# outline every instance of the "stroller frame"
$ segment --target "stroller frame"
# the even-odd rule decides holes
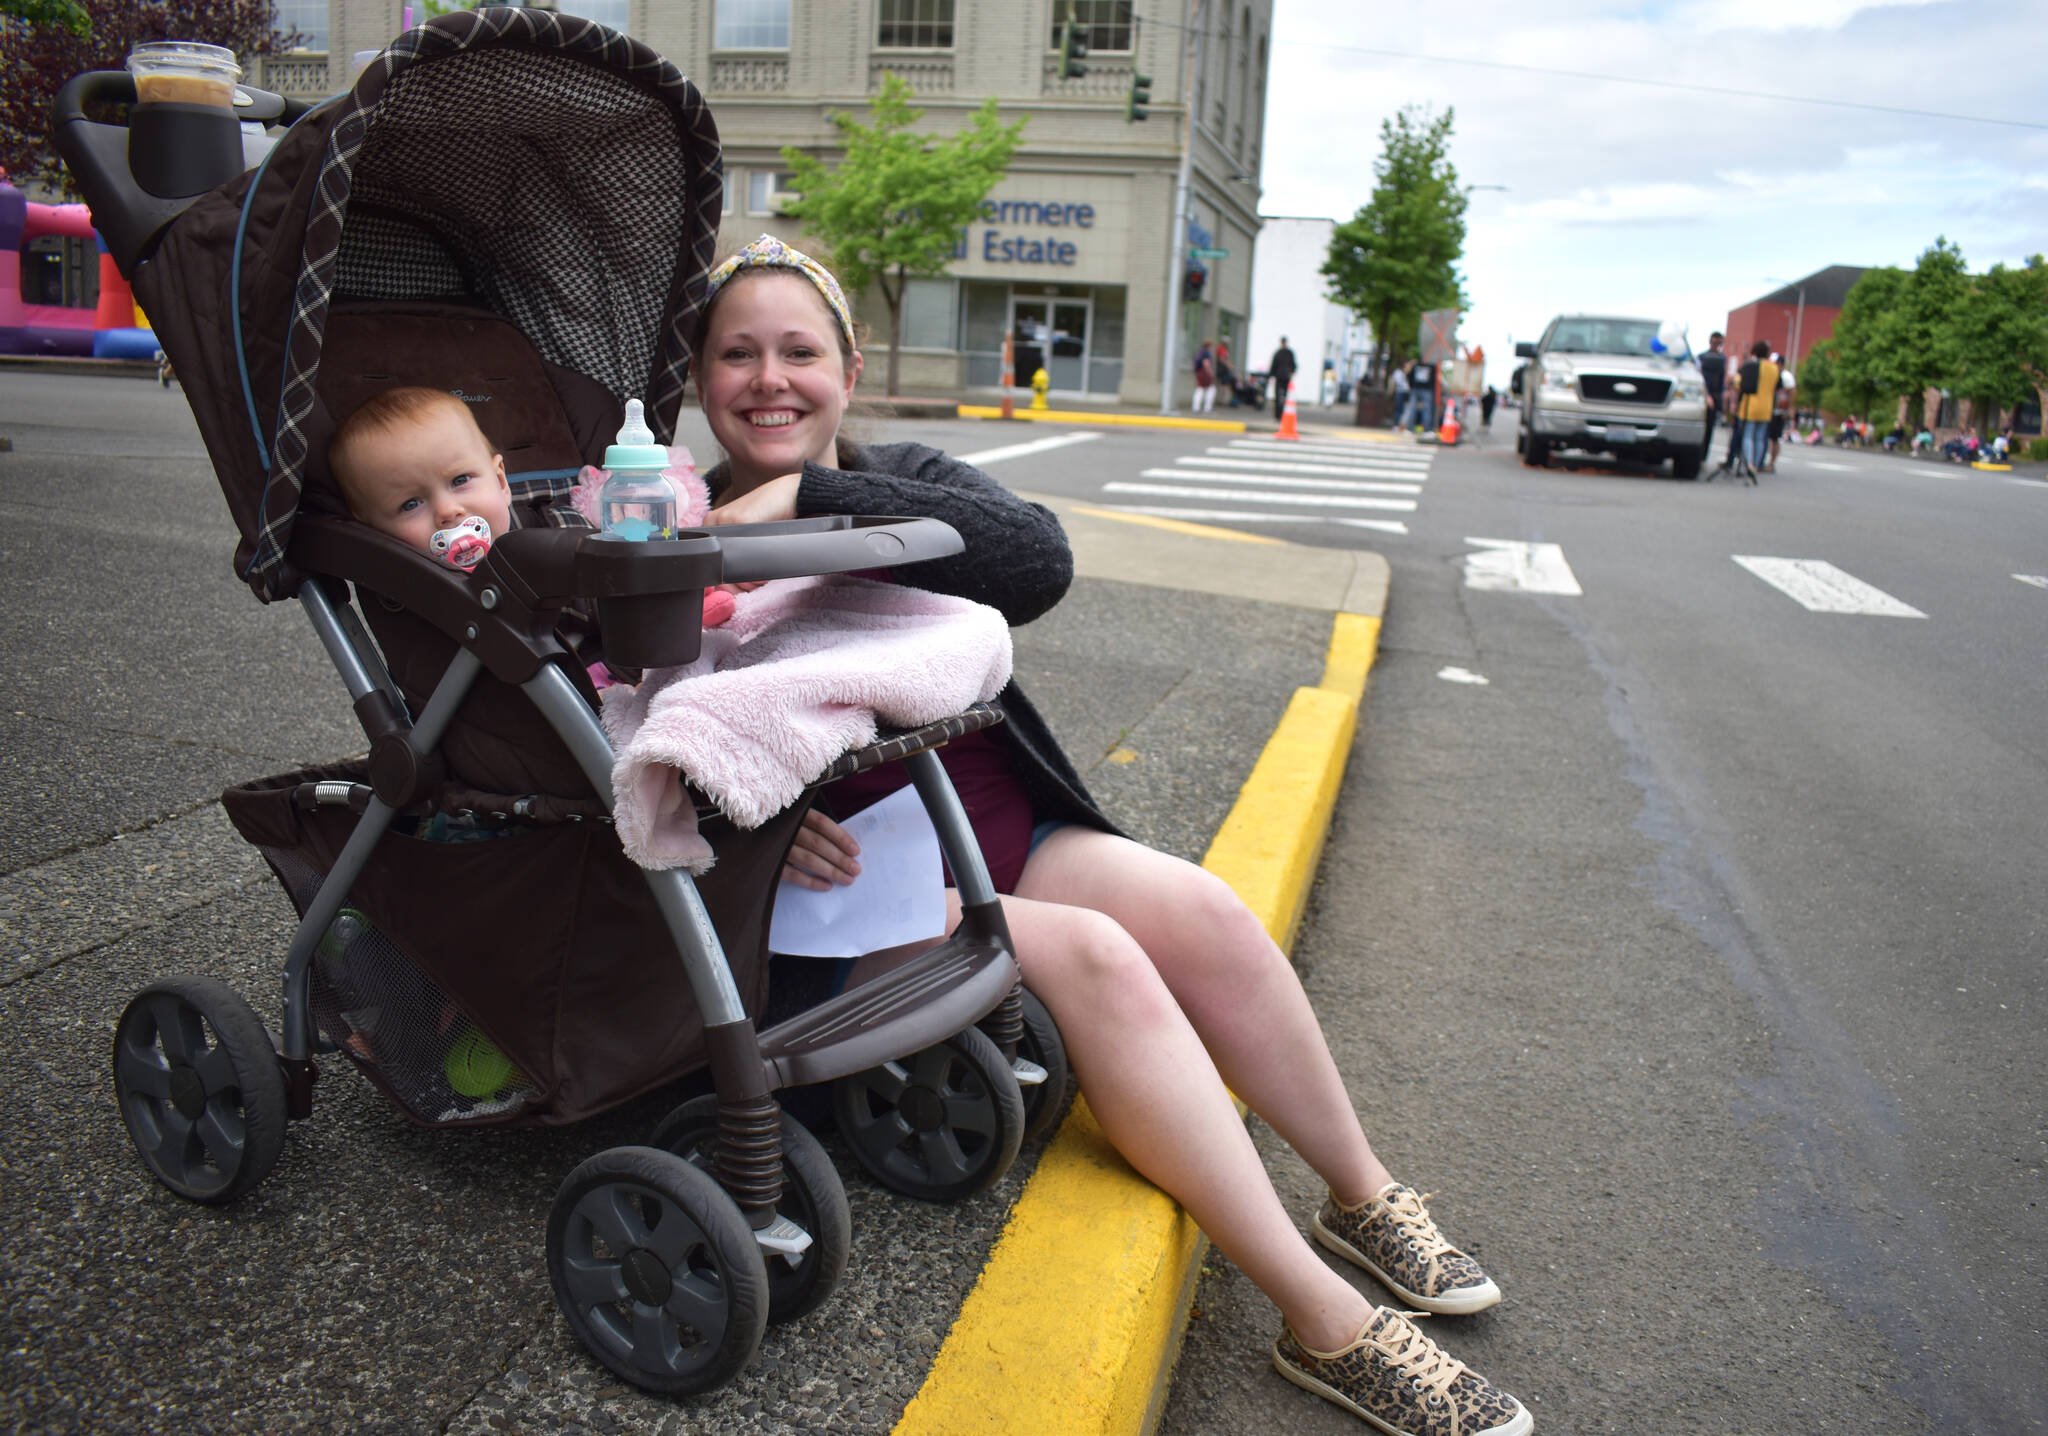
[[[639,667],[684,663],[698,654],[703,589],[714,584],[890,567],[961,551],[959,535],[934,519],[825,518],[742,526],[636,545],[571,527],[523,527],[501,536],[472,574],[458,575],[360,523],[299,506],[333,423],[315,381],[331,297],[482,301],[534,345],[586,460],[620,394],[643,393],[658,438],[669,438],[690,358],[684,334],[715,244],[720,178],[716,131],[694,87],[657,54],[595,23],[528,9],[483,9],[442,16],[402,35],[344,96],[306,109],[256,91],[254,113],[292,124],[251,174],[231,114],[140,103],[125,72],[78,75],[53,103],[53,130],[120,267],[149,302],[168,361],[175,362],[240,532],[236,572],[264,601],[296,597],[344,684],[371,748],[366,772],[343,781],[286,782],[292,811],[344,807],[358,816],[302,907],[282,972],[283,1031],[273,1040],[239,993],[211,978],[162,979],[132,1001],[115,1031],[115,1084],[132,1137],[156,1179],[193,1201],[227,1203],[259,1184],[281,1154],[285,1122],[310,1115],[321,1035],[314,1013],[315,960],[397,817],[430,802],[441,776],[436,752],[484,675],[523,691],[609,813],[614,753],[555,626],[568,599],[594,599],[611,661]],[[560,1307],[581,1339],[610,1370],[648,1389],[688,1394],[723,1383],[750,1359],[768,1320],[801,1314],[828,1294],[846,1255],[846,1194],[810,1134],[782,1119],[777,1089],[859,1075],[942,1045],[962,1050],[995,1108],[994,1169],[942,1191],[894,1181],[856,1141],[854,1152],[883,1183],[923,1196],[978,1189],[1006,1169],[1026,1128],[1020,1080],[1065,1092],[1059,1037],[1022,993],[1001,906],[964,810],[933,749],[1002,715],[980,709],[889,738],[850,759],[905,762],[951,866],[964,911],[955,933],[918,958],[758,1032],[701,892],[682,870],[642,873],[695,1003],[715,1092],[673,1112],[649,1144],[600,1152],[565,1179],[548,1221],[549,1266]],[[391,168],[419,152],[421,113],[517,97],[519,76],[567,73],[609,86],[582,152],[662,158],[676,196],[629,253],[605,251],[587,274],[634,284],[601,324],[574,307],[535,310],[518,285],[549,252],[479,250],[448,215],[395,202]],[[352,583],[392,600],[456,646],[416,714],[349,597]],[[377,268],[345,223],[388,104],[397,106],[368,223],[413,245]],[[101,102],[129,103],[140,143],[86,116]],[[817,1231],[778,1211],[792,1180]],[[565,497],[564,471],[539,465],[549,500]],[[144,155],[178,156],[177,173],[142,173]],[[573,152],[548,174],[585,182]]]

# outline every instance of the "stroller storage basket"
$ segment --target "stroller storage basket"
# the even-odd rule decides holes
[[[610,826],[598,820],[500,828],[485,840],[432,841],[390,832],[353,887],[311,964],[312,1012],[324,1036],[417,1121],[428,1125],[561,1124],[577,1121],[704,1066],[703,1028],[643,874],[623,857]],[[306,803],[308,784],[367,782],[367,765],[352,763],[302,770],[231,789],[222,801],[239,833],[259,848],[302,914],[358,820],[351,808]],[[768,995],[763,933],[782,853],[807,804],[798,804],[759,829],[739,833],[715,818],[721,863],[697,885],[725,937],[736,981],[750,1012],[759,1013]]]

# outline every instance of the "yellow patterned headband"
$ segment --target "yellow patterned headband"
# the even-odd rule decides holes
[[[849,307],[837,280],[816,261],[771,235],[764,234],[715,268],[708,277],[705,301],[707,306],[724,284],[742,269],[781,268],[799,272],[814,285],[837,320],[850,350],[858,347]]]

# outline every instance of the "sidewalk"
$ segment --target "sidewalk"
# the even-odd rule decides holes
[[[0,781],[0,1073],[17,1111],[0,1167],[0,1257],[9,1272],[0,1330],[0,1429],[34,1431],[697,1432],[1140,1431],[1163,1389],[1200,1243],[1182,1216],[1104,1147],[1082,1105],[990,1192],[944,1207],[883,1193],[837,1153],[855,1212],[855,1246],[845,1285],[819,1312],[770,1334],[754,1364],[726,1389],[679,1404],[616,1384],[575,1342],[556,1311],[543,1258],[546,1213],[562,1176],[596,1149],[642,1140],[667,1103],[657,1096],[568,1130],[456,1133],[413,1130],[345,1064],[327,1060],[312,1120],[292,1125],[278,1170],[242,1203],[218,1212],[180,1202],[145,1176],[109,1098],[108,1045],[114,1019],[143,984],[182,971],[222,977],[273,1019],[289,906],[257,856],[228,829],[216,799],[226,784],[360,749],[341,688],[298,612],[255,605],[226,572],[233,537],[195,436],[170,430],[176,394],[118,410],[151,438],[150,491],[176,523],[120,533],[70,523],[41,497],[57,489],[112,511],[135,474],[87,415],[76,430],[25,421],[52,408],[29,375],[0,386],[13,452],[0,455],[0,497],[18,517],[14,560],[0,568],[0,600],[25,617],[0,664],[13,701],[0,719],[12,759]],[[1379,558],[1111,516],[1061,502],[1081,573],[1066,603],[1017,635],[1017,669],[1108,809],[1141,839],[1223,870],[1284,938],[1315,860],[1386,598]]]

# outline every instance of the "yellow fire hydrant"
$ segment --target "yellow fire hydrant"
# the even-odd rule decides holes
[[[1048,371],[1041,366],[1034,373],[1031,380],[1033,395],[1030,408],[1034,410],[1045,410],[1049,408],[1046,398],[1050,383]]]

